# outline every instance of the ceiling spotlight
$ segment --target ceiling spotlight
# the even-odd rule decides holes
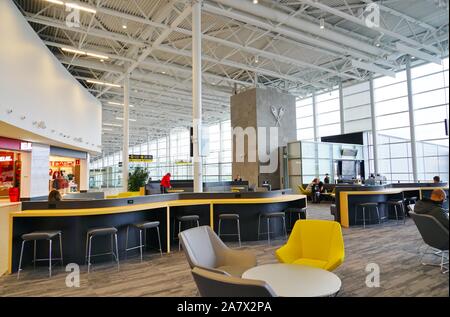
[[[259,57],[257,56],[255,56],[255,63],[259,63]]]
[[[258,4],[258,0],[253,0],[253,4]]]
[[[323,18],[322,17],[319,21],[320,25],[320,29],[324,29],[325,27],[325,23]]]

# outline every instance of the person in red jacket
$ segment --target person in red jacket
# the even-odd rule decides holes
[[[171,188],[170,180],[171,174],[169,173],[167,173],[162,179],[160,183],[161,194],[166,193],[167,193],[169,188]]]

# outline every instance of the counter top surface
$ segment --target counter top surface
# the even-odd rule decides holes
[[[340,193],[344,193],[354,195],[360,195],[381,194],[392,194],[399,193],[407,191],[416,191],[427,190],[431,190],[439,188],[446,190],[448,190],[448,187],[411,187],[407,188],[391,188],[380,190],[375,190],[369,191],[371,190],[363,191],[351,191],[341,190]]]
[[[196,205],[221,204],[247,204],[270,203],[288,202],[300,199],[306,199],[305,195],[288,194],[290,195],[282,195],[274,197],[262,198],[240,198],[218,199],[188,199],[156,202],[113,207],[74,209],[51,209],[29,210],[13,212],[9,213],[13,217],[39,217],[43,216],[47,217],[68,216],[82,216],[97,215],[121,213],[138,211],[161,208],[181,206]]]

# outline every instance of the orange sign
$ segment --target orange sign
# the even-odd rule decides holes
[[[52,161],[50,162],[51,166],[56,167],[71,167],[75,166],[75,162],[71,161]]]

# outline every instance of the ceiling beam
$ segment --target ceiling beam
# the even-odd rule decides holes
[[[436,48],[432,46],[424,44],[400,34],[377,25],[370,26],[362,19],[349,14],[337,9],[328,6],[324,4],[317,1],[307,0],[303,0],[301,1],[310,6],[315,7],[324,11],[340,17],[346,20],[372,30],[375,30],[383,34],[409,44],[413,46],[422,48],[434,53],[438,54],[441,52]]]

